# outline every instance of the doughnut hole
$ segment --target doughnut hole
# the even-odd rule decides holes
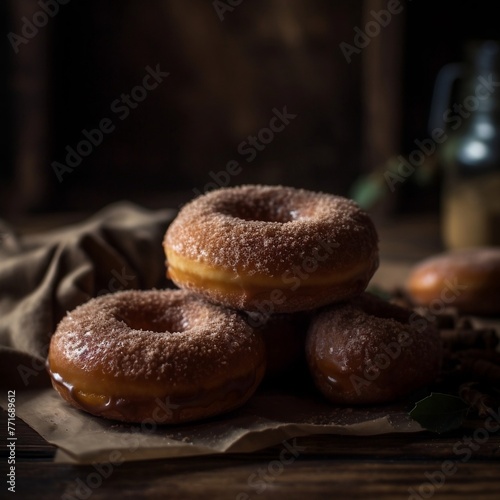
[[[270,200],[261,199],[242,199],[229,206],[221,207],[221,213],[236,218],[247,221],[253,221],[279,223],[287,223],[296,220],[300,217],[300,210],[295,207],[290,207],[285,204],[274,203]]]
[[[138,315],[134,317],[119,318],[130,328],[134,330],[149,331],[157,333],[180,332],[185,330],[181,323],[173,322],[171,318],[157,318]]]
[[[157,309],[141,308],[137,308],[130,304],[127,309],[120,310],[116,314],[116,319],[125,323],[130,329],[148,332],[163,333],[185,332],[188,328],[188,322],[183,316],[180,311],[169,311],[169,315],[163,315],[159,314]]]

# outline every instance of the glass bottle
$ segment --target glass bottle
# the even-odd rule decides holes
[[[459,74],[457,98],[444,112],[442,117],[447,126],[445,138],[439,149],[439,160],[444,170],[444,177],[442,204],[442,234],[444,243],[449,249],[478,246],[500,245],[500,42],[491,40],[469,42],[466,47],[465,65],[451,67],[452,72]]]

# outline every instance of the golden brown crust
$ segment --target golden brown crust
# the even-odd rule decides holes
[[[334,403],[358,405],[389,402],[426,385],[434,380],[439,373],[442,356],[441,341],[437,329],[416,313],[388,303],[368,294],[364,294],[351,302],[330,306],[317,314],[311,323],[306,342],[306,354],[308,363],[316,385],[325,396]]]
[[[187,291],[176,290],[121,291],[94,299],[70,312],[60,323],[51,341],[48,360],[48,366],[53,385],[63,398],[78,408],[99,416],[130,422],[139,422],[149,418],[158,423],[177,423],[211,416],[234,408],[244,403],[256,389],[263,376],[265,368],[265,347],[259,334],[255,333],[238,313],[206,303]]]
[[[179,286],[195,291],[211,301],[231,307],[252,311],[260,311],[268,302],[272,302],[272,313],[289,312],[312,309],[328,303],[356,296],[364,290],[378,265],[377,233],[371,219],[353,201],[333,195],[279,186],[241,186],[234,188],[219,189],[196,199],[182,209],[167,231],[164,242],[169,277]]]
[[[470,314],[496,315],[500,314],[500,248],[475,248],[444,253],[425,260],[417,264],[411,271],[405,285],[410,299],[416,304],[438,310],[447,306],[456,307],[461,313]]]

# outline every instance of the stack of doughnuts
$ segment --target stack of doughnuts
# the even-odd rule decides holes
[[[47,363],[54,387],[70,404],[95,415],[134,423],[149,419],[159,423],[178,423],[209,417],[240,407],[250,398],[265,376],[275,376],[288,369],[304,353],[313,380],[324,395],[335,404],[368,404],[388,402],[432,382],[440,369],[441,351],[438,331],[417,314],[374,297],[364,292],[378,265],[378,237],[372,220],[353,201],[338,196],[285,187],[249,185],[212,191],[185,205],[167,230],[164,240],[168,276],[179,289],[119,292],[94,299],[68,313],[53,335]]]

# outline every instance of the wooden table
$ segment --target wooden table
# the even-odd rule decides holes
[[[72,466],[53,463],[55,448],[46,442],[19,419],[17,426],[16,487],[17,497],[22,499],[85,498],[99,499],[118,498],[187,498],[232,499],[265,498],[312,499],[316,498],[411,499],[429,498],[435,494],[437,499],[498,499],[500,488],[500,434],[493,435],[481,445],[474,440],[474,430],[470,428],[442,435],[427,433],[385,435],[371,437],[317,436],[297,439],[294,444],[301,454],[292,461],[292,454],[286,455],[286,463],[280,462],[281,445],[251,454],[172,459],[125,463],[97,473],[93,466]],[[7,454],[4,447],[1,452],[2,470],[5,466]],[[2,494],[7,493],[4,482]]]
[[[53,463],[55,448],[43,440],[39,435],[18,419],[16,423],[16,498],[54,499],[163,498],[245,499],[252,498],[323,499],[327,498],[398,499],[495,499],[500,498],[500,433],[478,434],[475,429],[483,427],[483,422],[479,421],[472,426],[441,435],[431,433],[397,434],[370,437],[318,436],[296,439],[295,446],[299,451],[297,458],[289,453],[281,461],[283,445],[248,454],[171,459],[126,463],[98,472],[94,466],[75,466]],[[406,255],[415,260],[437,246],[436,227],[414,222],[411,231],[401,238],[401,229],[394,225],[381,228],[382,256]],[[7,456],[6,446],[2,445],[0,453],[2,477],[6,478]],[[0,498],[9,498],[5,478],[0,491]],[[6,415],[3,411],[1,426],[6,430]],[[413,223],[408,221],[402,226],[407,228]]]

